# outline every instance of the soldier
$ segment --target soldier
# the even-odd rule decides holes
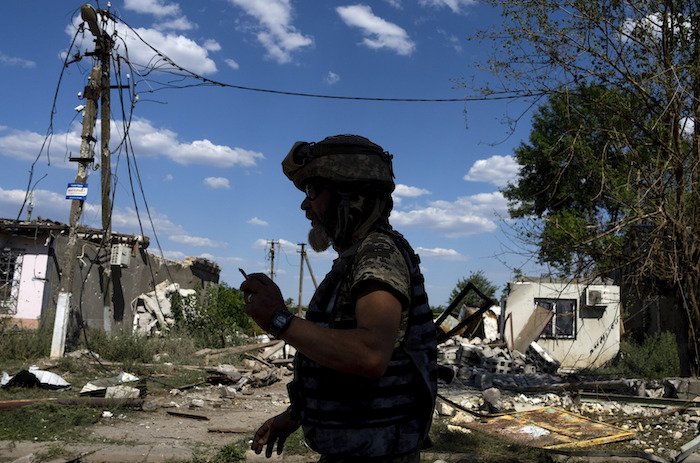
[[[245,310],[262,328],[296,348],[293,381],[288,385],[291,406],[283,413],[266,421],[255,434],[251,449],[270,458],[275,442],[280,455],[286,438],[301,425],[308,445],[322,455],[319,462],[419,462],[420,451],[426,444],[436,397],[436,332],[424,287],[418,258],[406,240],[389,225],[388,218],[393,205],[391,194],[394,189],[392,156],[366,138],[355,135],[336,135],[316,143],[296,142],[282,163],[284,173],[306,196],[301,205],[312,225],[308,243],[319,253],[332,245],[339,256],[312,298],[305,319],[294,316],[286,308],[279,288],[264,274],[252,274],[240,285],[246,302]]]

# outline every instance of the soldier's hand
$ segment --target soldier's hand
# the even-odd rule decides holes
[[[283,450],[284,444],[288,436],[294,432],[299,426],[298,422],[292,418],[290,412],[286,411],[281,414],[267,420],[257,431],[251,444],[251,448],[256,454],[260,454],[265,447],[265,456],[270,459],[276,441],[277,443],[277,454],[280,455]]]

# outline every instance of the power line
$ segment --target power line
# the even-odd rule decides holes
[[[198,84],[179,85],[163,84],[166,88],[182,88],[207,85],[256,92],[312,98],[345,100],[366,101],[403,102],[466,102],[467,98],[400,98],[378,97],[349,96],[320,94],[269,89],[231,84],[207,78],[202,76],[179,65],[162,52],[157,49],[144,40],[134,28],[121,18],[111,15],[110,16],[115,22],[119,21],[127,27],[147,46],[157,54],[156,60],[161,59],[169,64],[184,74],[178,74],[184,77],[192,77],[202,82]],[[156,70],[158,66],[149,63],[149,67],[151,71]],[[169,73],[179,75],[173,72]],[[151,93],[155,91],[152,88]]]

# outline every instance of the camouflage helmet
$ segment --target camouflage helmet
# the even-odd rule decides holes
[[[337,135],[326,138],[318,143],[297,141],[282,162],[283,172],[302,191],[307,180],[314,178],[320,178],[337,184],[360,183],[370,183],[390,194],[395,188],[392,164],[392,155],[385,151],[378,145],[363,137],[356,135]]]

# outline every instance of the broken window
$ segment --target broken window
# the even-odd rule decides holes
[[[13,315],[17,313],[17,296],[19,289],[19,284],[23,254],[23,250],[4,248],[0,254],[0,314]]]
[[[549,309],[554,315],[551,321],[545,328],[541,337],[553,339],[574,339],[576,331],[575,320],[576,322],[576,300],[570,299],[535,299],[535,304],[543,306]]]

